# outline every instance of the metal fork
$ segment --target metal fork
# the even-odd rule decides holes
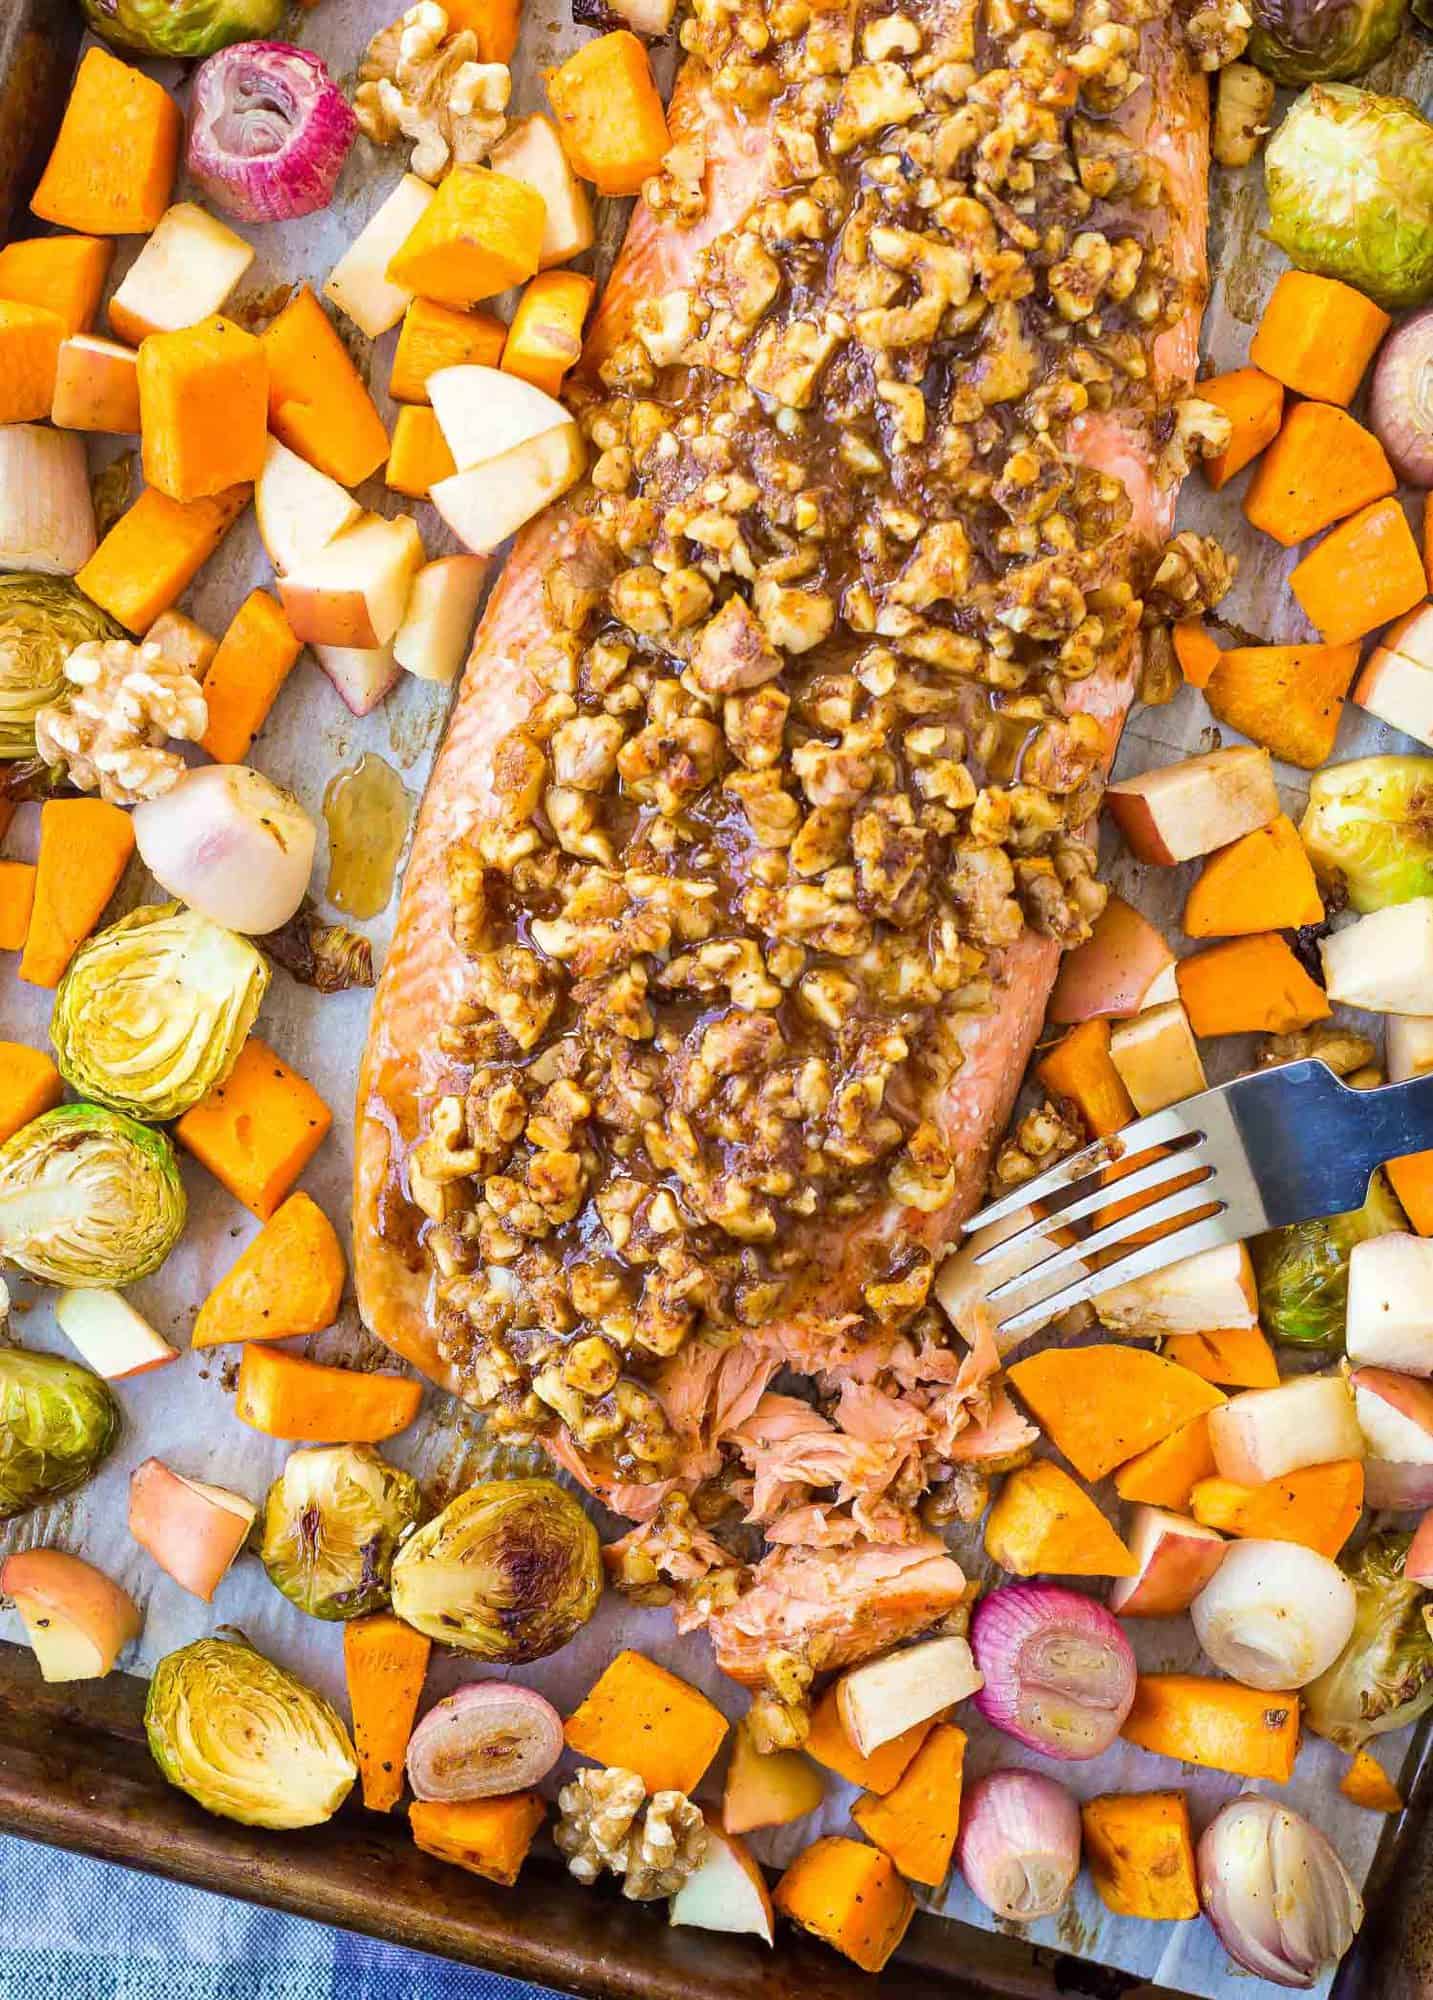
[[[1037,1204],[1042,1213],[975,1253],[976,1265],[1015,1257],[1026,1265],[985,1294],[999,1313],[1001,1343],[1096,1295],[1200,1252],[1272,1229],[1361,1207],[1372,1171],[1387,1160],[1433,1146],[1433,1073],[1368,1091],[1347,1087],[1322,1061],[1307,1059],[1248,1074],[1153,1114],[1086,1148],[968,1219],[963,1231],[973,1234]],[[1133,1196],[1148,1196],[1148,1204],[1094,1229],[1073,1243],[1050,1235]],[[1117,1251],[1133,1235],[1161,1225],[1168,1231],[1089,1272],[1080,1266],[1096,1253]],[[1164,1150],[1112,1180],[1106,1170],[1120,1162],[1136,1161],[1156,1147]],[[1199,1181],[1172,1190],[1170,1185],[1196,1173]],[[1028,1262],[1043,1242],[1051,1255]]]

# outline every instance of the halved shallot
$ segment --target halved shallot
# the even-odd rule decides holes
[[[466,1684],[429,1711],[410,1738],[406,1762],[408,1780],[421,1801],[462,1801],[519,1791],[536,1785],[554,1766],[563,1750],[562,1722],[557,1712],[541,1694],[520,1685],[494,1680]]]
[[[261,222],[304,216],[327,206],[357,132],[356,116],[319,57],[307,49],[273,41],[251,41],[228,46],[208,58],[195,73],[187,163],[190,173],[218,208],[242,221]]]
[[[1338,1658],[1353,1631],[1357,1602],[1354,1586],[1337,1564],[1315,1550],[1290,1542],[1248,1539],[1229,1547],[1216,1573],[1191,1605],[1190,1614],[1201,1647],[1215,1666],[1245,1686],[1262,1690],[1293,1690],[1315,1679]]]
[[[973,1700],[987,1720],[1028,1747],[1066,1762],[1099,1756],[1116,1738],[1134,1699],[1137,1669],[1133,1651],[1118,1621],[1096,1600],[1059,1586],[1037,1582],[1009,1585],[991,1591],[977,1604],[970,1630],[971,1650],[985,1683]]]
[[[1363,1919],[1363,1904],[1342,1862],[1323,1834],[1303,1817],[1272,1799],[1247,1793],[1228,1802],[1213,1819],[1198,1844],[1197,1859],[1201,1904],[1221,1943],[1237,1963],[1262,1978],[1288,1988],[1308,1988],[1346,1952]]]
[[[1066,1787],[1045,1774],[1004,1768],[988,1774],[972,1788],[963,1806],[957,1856],[959,1868],[973,1894],[998,1917],[1025,1924],[1058,1911],[1068,1899],[1080,1865],[1081,1825],[1078,1804]]]

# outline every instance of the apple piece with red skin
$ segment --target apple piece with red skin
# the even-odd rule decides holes
[[[1290,1472],[1343,1459],[1365,1459],[1366,1449],[1349,1384],[1339,1375],[1304,1375],[1274,1388],[1244,1391],[1208,1413],[1209,1438],[1219,1475],[1244,1486],[1257,1486]]]
[[[38,1547],[9,1556],[0,1570],[0,1591],[13,1600],[45,1681],[54,1683],[99,1678],[109,1674],[121,1650],[141,1632],[142,1614],[129,1596],[107,1576],[84,1560],[59,1549]]]
[[[528,438],[496,457],[434,483],[428,497],[447,525],[471,553],[490,554],[578,480],[585,466],[585,452],[578,426],[570,421]]]
[[[1162,973],[1174,964],[1174,955],[1162,934],[1141,914],[1119,896],[1111,894],[1087,941],[1063,956],[1047,1012],[1050,1022],[1073,1025],[1091,1018],[1132,1016],[1149,1004],[1150,989]]]
[[[738,1835],[761,1828],[786,1825],[809,1815],[821,1805],[825,1792],[825,1781],[817,1767],[797,1750],[778,1750],[765,1754],[756,1749],[749,1726],[742,1722],[735,1731],[723,1795],[721,1822],[729,1834]]]
[[[279,594],[295,636],[306,644],[373,651],[389,646],[403,622],[414,578],[426,560],[417,525],[406,515],[391,519],[369,514],[305,557],[299,567],[279,578]]]
[[[1371,1508],[1404,1511],[1433,1505],[1433,1387],[1424,1379],[1377,1367],[1358,1367],[1350,1374],[1357,1418],[1367,1444],[1365,1467],[1365,1500]]]
[[[254,492],[255,517],[261,541],[279,575],[300,570],[305,560],[325,547],[358,521],[363,510],[347,489],[271,436]]]
[[[402,671],[397,662],[392,645],[380,648],[351,648],[317,645],[312,648],[316,659],[349,710],[356,716],[366,716],[386,697],[398,680]]]
[[[837,1709],[844,1729],[860,1755],[866,1758],[885,1743],[977,1693],[985,1683],[966,1640],[954,1634],[922,1641],[849,1669],[837,1682]]]
[[[463,363],[433,372],[426,384],[436,419],[458,473],[492,462],[522,444],[573,422],[571,414],[562,403],[520,376],[477,363]]]
[[[448,556],[427,564],[415,577],[403,623],[393,643],[393,654],[399,665],[418,678],[448,685],[455,680],[467,657],[473,636],[477,607],[488,568],[487,558],[479,555]]]
[[[88,1365],[105,1380],[118,1380],[155,1370],[179,1359],[179,1353],[116,1291],[96,1288],[68,1290],[59,1295],[55,1308],[57,1323]]]
[[[1124,1540],[1140,1566],[1133,1576],[1116,1579],[1109,1597],[1110,1609],[1119,1616],[1160,1617],[1183,1613],[1220,1566],[1228,1545],[1220,1534],[1190,1518],[1144,1503],[1134,1509]]]
[[[1382,644],[1373,651],[1353,686],[1350,699],[1371,715],[1426,746],[1433,747],[1433,670]]]
[[[1104,799],[1130,850],[1141,860],[1167,866],[1203,856],[1269,823],[1279,815],[1280,805],[1268,751],[1250,746],[1237,746],[1216,751],[1119,781],[1107,788]]]
[[[743,1841],[719,1828],[707,1815],[708,1842],[702,1860],[670,1901],[670,1923],[732,1934],[755,1934],[769,1946],[774,1942],[774,1909],[760,1868]]]
[[[136,350],[100,336],[77,333],[62,342],[59,350],[50,421],[59,428],[119,435],[138,435],[140,428]]]
[[[128,1523],[131,1535],[180,1586],[207,1603],[243,1547],[258,1511],[253,1503],[229,1490],[184,1477],[153,1456],[139,1465],[131,1476]]]
[[[1403,1232],[1393,1232],[1355,1244],[1349,1262],[1345,1341],[1346,1353],[1351,1362],[1423,1377],[1433,1375],[1433,1241]]]

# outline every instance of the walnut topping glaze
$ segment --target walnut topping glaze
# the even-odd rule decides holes
[[[1162,0],[927,0],[895,11],[851,0],[696,0],[681,41],[741,110],[768,109],[781,186],[701,251],[690,287],[639,304],[631,330],[573,398],[593,450],[592,490],[546,587],[554,636],[531,663],[544,692],[494,759],[499,809],[448,856],[453,930],[472,967],[466,1002],[442,1038],[459,1084],[432,1104],[407,1166],[410,1197],[425,1211],[443,1356],[500,1429],[553,1429],[620,1481],[663,1478],[677,1447],[650,1378],[692,1339],[722,1346],[790,1311],[809,1272],[801,1231],[889,1206],[938,1214],[989,1136],[952,1134],[921,1114],[961,1067],[963,1033],[994,1001],[1004,952],[1028,929],[1072,947],[1104,906],[1089,839],[1110,733],[1079,701],[1089,675],[1126,671],[1141,623],[1193,616],[1228,584],[1229,563],[1197,536],[1150,548],[1120,480],[1090,464],[1081,440],[1112,412],[1161,456],[1177,434],[1198,449],[1201,412],[1161,407],[1152,347],[1191,303],[1166,251],[1160,164],[1126,135],[1120,109],[1142,88],[1141,36]],[[872,1326],[927,1325],[930,1259],[900,1251],[863,1288]],[[1007,1186],[1058,1154],[1071,1137],[1048,1110],[1027,1121],[999,1169]]]

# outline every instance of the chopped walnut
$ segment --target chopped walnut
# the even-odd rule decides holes
[[[1220,70],[1244,55],[1254,18],[1245,0],[1195,0],[1180,10],[1185,38],[1201,69],[1207,72]]]
[[[1319,1024],[1307,1030],[1281,1035],[1266,1036],[1261,1042],[1257,1057],[1259,1067],[1269,1067],[1304,1059],[1315,1059],[1325,1062],[1337,1076],[1346,1078],[1373,1063],[1376,1055],[1375,1044],[1360,1032],[1334,1024]]]
[[[186,768],[181,755],[163,747],[169,740],[198,741],[207,729],[207,707],[201,686],[186,669],[165,659],[158,646],[113,640],[86,642],[71,650],[63,672],[76,691],[66,703],[42,707],[35,719],[36,753],[45,763],[64,768],[73,786],[119,805],[132,805],[167,794],[178,782]]]
[[[1197,617],[1217,605],[1232,587],[1238,561],[1211,538],[1185,529],[1166,544],[1152,582],[1145,595],[1144,616],[1146,623],[1178,622]]]
[[[1008,1192],[1034,1178],[1066,1155],[1079,1149],[1085,1142],[1083,1135],[1048,1101],[1022,1119],[1015,1132],[1000,1148],[990,1175],[991,1198]]]
[[[454,165],[475,164],[484,160],[504,133],[512,79],[505,64],[479,62],[477,37],[470,28],[450,31],[448,12],[434,0],[421,0],[371,40],[360,67],[353,105],[360,129],[377,145],[390,145],[401,135],[414,141],[409,170],[426,181],[437,182]]]
[[[624,1877],[623,1895],[632,1900],[654,1900],[674,1896],[704,1857],[709,1838],[701,1810],[680,1791],[664,1790],[647,1797],[643,1781],[637,1773],[614,1768],[583,1769],[558,1795],[560,1817],[553,1837],[573,1876],[589,1885],[605,1871]]]

